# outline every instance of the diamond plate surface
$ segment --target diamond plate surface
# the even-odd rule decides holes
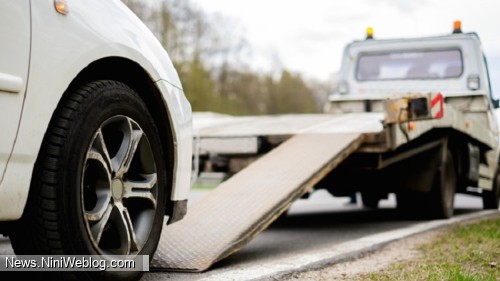
[[[324,133],[312,134],[308,133],[294,136],[221,184],[189,209],[185,218],[163,229],[161,240],[151,264],[151,270],[204,271],[217,262],[242,248],[269,225],[324,176],[361,145],[363,138],[362,133]]]

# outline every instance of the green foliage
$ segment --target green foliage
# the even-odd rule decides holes
[[[302,79],[300,75],[296,74],[297,75],[292,74],[287,71],[283,71],[281,77],[281,78],[277,84],[276,91],[269,94],[274,95],[274,105],[276,108],[271,108],[272,113],[283,113],[296,112],[303,113],[316,111],[313,92],[305,83]]]
[[[214,91],[214,83],[210,78],[209,74],[203,66],[201,62],[197,60],[192,61],[181,64],[177,63],[177,68],[184,87],[184,91],[194,110],[199,111],[206,111],[214,108],[217,104],[217,95]]]
[[[306,84],[299,75],[294,75],[286,71],[282,71],[280,79],[274,79],[271,74],[260,74],[249,72],[230,70],[226,68],[219,76],[216,81],[218,90],[221,96],[222,100],[228,100],[228,105],[232,108],[220,107],[218,111],[226,113],[245,115],[274,114],[316,112],[318,111],[316,107],[313,92]]]

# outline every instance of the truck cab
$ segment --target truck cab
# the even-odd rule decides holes
[[[336,101],[344,99],[371,99],[418,92],[442,92],[446,97],[475,96],[485,97],[492,102],[485,102],[485,110],[489,109],[490,104],[494,108],[498,108],[498,101],[493,98],[490,85],[486,58],[483,53],[480,38],[476,33],[461,33],[460,23],[455,23],[455,28],[452,34],[432,37],[378,40],[373,38],[373,31],[367,33],[367,39],[352,42],[345,47],[341,66],[339,83],[337,91],[329,97],[331,102],[326,105],[325,111],[329,112],[336,111],[344,112],[350,109],[333,108]]]
[[[379,200],[387,197],[388,193],[396,192],[398,208],[417,213],[431,208],[430,215],[435,218],[450,217],[453,213],[453,198],[455,193],[466,193],[482,196],[485,209],[498,209],[498,125],[495,112],[499,102],[492,97],[487,64],[479,36],[475,33],[462,33],[461,23],[457,21],[451,34],[429,37],[378,40],[373,37],[373,29],[368,29],[366,39],[354,41],[346,46],[344,50],[337,91],[331,95],[324,109],[325,113],[342,114],[377,112],[384,115],[381,119],[385,133],[373,138],[322,181],[318,186],[325,187],[334,195],[343,195],[360,191],[365,206],[377,207]]]

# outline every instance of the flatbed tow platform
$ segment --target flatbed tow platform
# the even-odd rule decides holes
[[[150,266],[151,270],[189,271],[198,272],[207,270],[210,266],[242,248],[254,238],[290,207],[292,203],[311,190],[320,180],[353,152],[357,150],[363,142],[366,132],[375,133],[383,130],[377,114],[365,113],[364,122],[360,122],[360,114],[356,114],[351,117],[358,126],[346,127],[348,117],[330,118],[324,119],[322,123],[309,122],[311,118],[325,118],[325,115],[285,118],[278,122],[272,121],[277,119],[257,118],[262,122],[270,122],[282,129],[286,127],[288,132],[276,131],[278,135],[294,135],[242,170],[223,182],[207,195],[191,207],[184,219],[164,229],[157,251]],[[232,123],[235,127],[226,122],[223,131],[214,132],[213,128],[201,135],[207,137],[217,135],[231,136],[230,130],[241,130],[241,124],[235,125],[240,119],[235,118]],[[244,134],[258,136],[264,130],[269,130],[269,126],[256,126],[261,132],[246,130]],[[298,128],[296,124],[308,124],[309,126]],[[356,128],[363,128],[363,132],[356,131]],[[256,120],[252,120],[251,124],[255,124]],[[373,129],[367,130],[367,126]]]

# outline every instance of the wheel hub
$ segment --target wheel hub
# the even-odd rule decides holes
[[[147,137],[137,122],[126,116],[118,115],[110,118],[101,124],[94,135],[87,151],[87,158],[84,164],[82,187],[82,204],[89,237],[97,250],[102,254],[135,255],[143,248],[150,239],[158,210],[157,205],[158,194],[157,185],[157,172],[152,149]]]
[[[124,191],[124,186],[123,182],[119,179],[114,179],[112,182],[111,189],[112,195],[114,199],[119,201],[122,199]]]

